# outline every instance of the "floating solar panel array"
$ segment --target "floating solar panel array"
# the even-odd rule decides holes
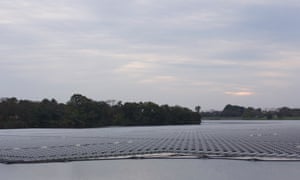
[[[261,157],[274,158],[300,159],[300,123],[265,123],[241,124],[215,124],[209,123],[201,125],[189,126],[172,126],[150,127],[106,128],[92,129],[79,129],[75,130],[67,129],[38,129],[16,130],[0,130],[0,162],[7,163],[42,162],[65,161],[95,159],[101,159],[119,157],[128,157],[140,155],[169,153],[176,154],[185,154],[199,156],[240,157],[248,157],[257,158]]]

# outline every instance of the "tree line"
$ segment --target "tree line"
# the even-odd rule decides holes
[[[197,124],[201,123],[200,106],[197,106],[194,111],[184,107],[179,106],[159,105],[152,102],[138,102],[140,103],[130,102],[122,103],[121,101],[117,102],[113,101],[96,101],[79,94],[74,94],[67,103],[59,103],[54,99],[45,99],[41,101],[19,100],[16,98],[2,98],[0,101],[0,128],[86,128],[110,126],[129,126],[152,125],[169,125],[192,124]]]
[[[212,111],[202,112],[202,114],[203,118],[208,119],[259,119],[264,119],[268,120],[273,119],[300,119],[300,109],[294,108],[282,107],[269,110],[263,110],[260,108],[246,107],[235,105],[227,104],[222,111]]]

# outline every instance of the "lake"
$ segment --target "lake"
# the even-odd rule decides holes
[[[216,157],[223,155],[235,157],[260,158],[267,157],[273,160],[291,160],[289,161],[257,161],[210,159],[140,159],[102,160],[65,162],[18,164],[0,164],[1,179],[22,180],[52,179],[59,180],[73,180],[119,179],[131,180],[140,179],[170,179],[174,180],[181,179],[212,179],[216,180],[255,179],[271,179],[275,180],[290,179],[300,179],[300,161],[290,161],[297,160],[300,154],[300,121],[204,121],[203,125],[185,126],[128,127],[120,127],[92,129],[31,129],[9,130],[0,130],[0,156],[2,160],[9,159],[42,160],[51,158],[72,158],[76,160],[77,155],[84,159],[91,156],[93,152],[95,157],[118,157],[125,154],[130,155],[172,152],[198,154],[206,154]]]
[[[163,160],[147,159],[149,160],[115,160],[93,161],[58,163],[28,164],[6,165],[0,164],[0,169],[1,179],[10,180],[94,180],[102,179],[107,180],[149,180],[181,180],[185,179],[194,180],[204,179],[221,180],[261,180],[268,180],[266,179],[279,180],[287,179],[292,180],[299,180],[300,172],[300,162],[257,162],[233,160],[195,160],[191,159]]]

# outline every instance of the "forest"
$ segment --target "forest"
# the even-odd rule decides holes
[[[41,101],[19,100],[15,97],[9,98],[0,98],[0,129],[13,128],[90,128],[112,126],[134,126],[157,125],[172,125],[195,124],[200,124],[202,119],[212,119],[216,120],[221,119],[240,119],[249,120],[253,119],[258,120],[283,119],[300,119],[300,109],[296,109],[284,107],[274,109],[264,110],[260,108],[246,107],[228,104],[220,111],[201,111],[201,106],[196,106],[194,110],[185,107],[177,106],[161,105],[151,102],[134,102],[108,101],[96,101],[79,94],[75,94],[65,103],[59,103],[54,99],[44,99]]]
[[[95,101],[80,94],[74,94],[67,103],[59,103],[54,99],[44,99],[41,101],[19,100],[16,98],[1,98],[0,103],[0,128],[4,129],[9,128],[89,128],[111,126],[133,126],[156,125],[171,125],[194,124],[201,124],[200,106],[197,106],[194,111],[184,107],[179,106],[159,105],[152,102],[141,102],[137,103],[133,102],[127,102],[125,103],[113,101]]]
[[[227,104],[222,111],[217,111],[213,110],[211,111],[201,112],[203,119],[238,119],[245,120],[249,119],[258,120],[290,120],[288,119],[295,120],[299,120],[300,118],[300,109],[294,108],[284,107],[269,109],[262,110],[261,108],[246,107],[235,105]]]

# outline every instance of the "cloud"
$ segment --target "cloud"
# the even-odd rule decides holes
[[[57,21],[80,20],[86,20],[92,17],[91,16],[88,11],[79,6],[76,6],[76,2],[71,6],[66,3],[67,2],[51,1],[47,0],[43,1],[37,1],[29,0],[25,2],[18,0],[13,0],[11,1],[3,1],[1,4],[1,13],[0,11],[1,17],[5,20],[1,20],[2,24],[4,22],[12,24],[28,24],[40,22],[45,21]]]
[[[224,93],[227,95],[236,96],[251,96],[255,94],[254,92],[248,91],[229,91]]]
[[[289,74],[281,72],[265,71],[264,72],[260,72],[256,74],[260,77],[271,78],[284,78],[289,76]]]
[[[179,80],[175,77],[173,76],[155,76],[153,77],[139,81],[139,83],[146,84],[150,84],[165,83],[172,83],[177,81]]]
[[[251,96],[251,100],[256,101],[257,105],[262,104],[276,106],[275,99],[271,105],[266,98],[271,88],[274,93],[273,97],[277,97],[282,94],[292,92],[288,88],[299,89],[298,77],[300,76],[299,31],[299,2],[295,0],[282,1],[278,0],[268,0],[264,1],[254,0],[214,0],[210,1],[189,0],[184,2],[180,0],[88,0],[84,1],[76,0],[47,0],[41,1],[1,0],[0,7],[0,76],[6,91],[2,90],[1,94],[10,96],[10,89],[15,89],[14,93],[24,95],[19,84],[26,82],[28,87],[37,87],[35,93],[43,97],[44,89],[51,89],[59,84],[65,88],[65,92],[70,92],[74,89],[80,89],[95,95],[99,93],[102,98],[114,98],[114,96],[127,99],[135,97],[140,91],[139,98],[155,97],[165,99],[167,91],[159,91],[159,87],[170,88],[168,101],[179,104],[192,104],[198,101],[219,107],[223,103],[235,99],[237,103],[247,103],[247,98],[232,98],[236,96]],[[57,96],[66,96],[57,91]],[[218,97],[218,102],[211,97]],[[127,89],[123,92],[117,91],[121,89]],[[154,86],[157,91],[152,90]]]
[[[152,69],[154,65],[149,63],[142,62],[136,61],[132,61],[134,62],[129,62],[129,63],[122,66],[116,69],[115,71],[119,73],[123,73],[127,75],[138,74],[144,74],[150,71],[151,67]]]

